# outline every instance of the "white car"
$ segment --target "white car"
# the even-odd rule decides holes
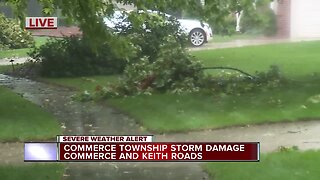
[[[180,24],[181,29],[189,38],[190,43],[194,46],[198,47],[203,45],[204,43],[208,42],[208,40],[212,38],[213,34],[211,27],[206,23],[204,23],[198,20],[184,19],[177,19],[177,20]],[[110,28],[116,28],[116,26],[120,24],[125,26],[129,26],[129,22],[125,21],[126,17],[122,11],[115,11],[115,12],[111,18],[104,18],[104,23]],[[156,11],[148,11],[146,12],[153,13],[159,13]],[[167,14],[163,14],[166,15],[164,16],[171,17],[171,16]]]
[[[189,40],[193,46],[200,46],[207,42],[213,35],[211,27],[207,23],[203,23],[198,20],[182,19],[178,19],[178,21],[180,24],[183,31],[188,35],[189,39]]]

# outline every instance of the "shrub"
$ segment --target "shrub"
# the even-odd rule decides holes
[[[4,15],[0,14],[0,49],[5,49],[9,48],[12,49],[25,48],[33,46],[35,43],[33,38],[31,35],[31,33],[21,28],[17,22],[11,19],[6,18]]]
[[[162,56],[159,49],[165,45],[171,45],[167,48],[185,48],[187,41],[187,37],[180,32],[178,23],[174,20],[169,20],[164,18],[160,15],[154,14],[136,12],[131,14],[128,18],[129,21],[132,16],[140,16],[141,21],[137,22],[131,22],[128,27],[118,27],[121,31],[113,34],[104,44],[96,49],[92,49],[90,46],[90,41],[87,41],[84,34],[84,38],[79,38],[75,37],[59,39],[52,39],[43,46],[39,48],[34,49],[30,55],[39,62],[41,62],[41,74],[45,76],[52,76],[56,77],[65,76],[77,76],[88,75],[109,74],[120,73],[124,70],[127,63],[131,64],[135,63],[139,63],[140,59],[147,58],[149,63],[155,62],[158,57]]]
[[[224,35],[231,35],[235,33],[236,31],[236,19],[234,15],[233,14],[223,17],[211,17],[209,20],[209,24],[210,22],[211,27],[214,27],[214,32],[215,34]]]
[[[109,97],[126,96],[142,94],[150,94],[154,92],[167,92],[179,94],[189,92],[195,92],[199,90],[199,82],[203,77],[203,73],[201,69],[202,64],[193,57],[183,48],[178,48],[174,46],[176,41],[160,46],[159,52],[154,62],[151,62],[147,56],[134,63],[126,65],[123,75],[118,84],[99,89],[96,93],[99,96],[105,98]]]
[[[86,39],[73,36],[74,37],[67,37],[59,39],[50,39],[43,45],[38,48],[33,49],[31,53],[29,53],[31,57],[41,64],[41,68],[40,72],[43,76],[56,77],[80,76],[85,75],[113,74],[122,72],[125,66],[125,59],[117,58],[111,49],[110,45],[106,43],[96,49],[92,49],[90,45]]]
[[[127,19],[129,25],[124,27],[119,26],[118,28],[121,29],[120,35],[128,38],[130,42],[136,46],[138,50],[137,59],[147,56],[151,62],[155,61],[161,52],[159,50],[161,46],[170,43],[175,42],[174,46],[183,48],[187,46],[188,41],[188,37],[180,28],[179,22],[175,19],[171,17],[167,17],[163,15],[155,13],[143,12],[132,12]],[[140,19],[140,21],[136,21],[136,19]]]
[[[242,17],[241,22],[241,30],[246,33],[255,34],[263,34],[269,36],[273,35],[275,34],[277,30],[276,21],[276,16],[272,10],[268,7],[261,7],[256,10],[249,11],[245,11]]]

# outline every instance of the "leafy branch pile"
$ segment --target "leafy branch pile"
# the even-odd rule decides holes
[[[274,65],[269,68],[268,72],[256,72],[254,76],[248,77],[247,75],[236,72],[231,72],[229,71],[225,72],[221,69],[220,73],[214,76],[210,75],[205,76],[201,83],[201,87],[204,93],[218,93],[233,94],[238,95],[249,92],[258,91],[263,91],[268,89],[277,88],[285,84],[287,81],[282,75],[278,67]]]
[[[151,62],[147,56],[140,59],[138,62],[128,65],[125,69],[121,79],[119,80],[118,84],[106,86],[106,87],[96,89],[96,93],[95,95],[101,98],[108,97],[126,96],[144,94],[151,94],[154,92],[167,92],[176,93],[197,92],[200,88],[200,81],[204,76],[202,69],[201,71],[202,64],[189,54],[182,48],[172,48],[169,43],[160,47],[158,56],[154,62]]]
[[[144,59],[139,63],[127,67],[123,75],[116,84],[104,86],[97,86],[94,93],[85,92],[84,94],[80,94],[80,99],[101,99],[115,97],[122,97],[139,95],[143,94],[148,95],[158,92],[164,92],[177,94],[190,93],[196,92],[210,94],[232,94],[239,95],[250,92],[259,91],[280,87],[286,83],[286,79],[281,74],[277,66],[271,66],[267,72],[256,73],[254,80],[242,74],[230,72],[225,72],[215,76],[205,74],[201,67],[202,67],[201,63],[195,60],[195,59],[189,55],[190,59],[181,59],[177,61],[168,63],[175,67],[176,63],[190,63],[184,66],[180,64],[181,69],[173,68],[167,68],[168,62],[164,60],[154,63],[148,63],[147,59]]]

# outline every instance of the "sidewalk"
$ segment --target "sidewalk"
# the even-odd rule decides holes
[[[14,60],[13,63],[14,65],[18,64],[22,64],[28,61],[29,57],[22,57],[16,58],[18,57],[15,57],[11,58],[6,58],[0,59],[0,66],[6,65],[10,65],[13,64],[9,61],[13,59]]]

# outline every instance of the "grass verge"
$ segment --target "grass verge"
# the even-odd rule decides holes
[[[218,180],[229,180],[233,179],[242,180],[256,179],[263,180],[282,180],[286,179],[295,180],[305,179],[312,180],[316,180],[320,179],[320,176],[318,168],[320,165],[320,151],[309,151],[303,152],[295,151],[289,152],[278,152],[267,154],[261,155],[261,161],[256,163],[254,162],[236,162],[232,163],[228,162],[210,163],[206,164],[204,168],[209,174],[211,179]]]
[[[23,48],[21,49],[16,49],[0,51],[0,59],[4,58],[17,57],[25,57],[29,56],[26,54],[29,52],[30,48]],[[42,45],[46,43],[47,37],[34,37],[36,44],[37,48],[38,47]]]
[[[3,87],[0,87],[0,124],[1,122],[0,131],[0,141],[13,141],[38,140],[54,138],[57,134],[61,134],[61,130],[58,123],[51,114],[43,110],[38,106],[24,99],[18,95]]]
[[[211,43],[228,42],[238,40],[242,40],[253,39],[258,37],[258,35],[242,34],[235,34],[231,35],[214,35],[212,39],[208,42]]]
[[[54,179],[52,180],[62,179],[62,176],[64,172],[64,166],[61,164],[26,164],[28,165],[14,166],[8,166],[0,165],[0,175],[1,179],[8,180],[16,180],[20,179],[27,180],[35,180]]]

